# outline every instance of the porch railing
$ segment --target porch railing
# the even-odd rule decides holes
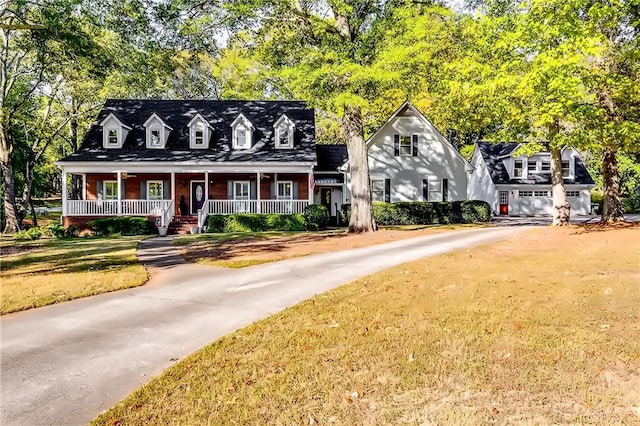
[[[173,200],[169,200],[169,202],[166,206],[161,213],[161,224],[159,224],[163,227],[168,227],[170,223],[174,216],[174,212],[175,210],[174,206],[174,202]]]
[[[205,199],[202,208],[198,210],[198,226],[200,230],[202,230],[206,222],[207,218],[209,214],[209,208],[210,204],[208,199]]]
[[[114,216],[118,215],[129,216],[162,216],[168,212],[173,213],[173,209],[170,208],[173,202],[172,200],[121,200],[120,210],[118,200],[66,200],[66,215],[71,216]]]
[[[290,214],[303,213],[305,208],[309,205],[308,200],[263,200],[259,201],[255,200],[207,200],[203,206],[202,212],[207,214],[202,215],[203,222],[208,215],[223,215],[249,213],[274,214]]]

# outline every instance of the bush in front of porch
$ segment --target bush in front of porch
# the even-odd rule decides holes
[[[154,227],[151,221],[145,217],[111,217],[98,219],[88,222],[88,228],[97,235],[107,236],[120,235],[124,236],[147,235],[155,233]]]
[[[207,232],[215,233],[252,232],[277,231],[302,231],[306,230],[306,222],[303,214],[233,214],[231,215],[209,215],[207,222]]]

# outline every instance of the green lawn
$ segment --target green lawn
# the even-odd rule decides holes
[[[316,424],[529,424],[637,424],[640,420],[640,286],[639,253],[640,228],[618,230],[538,229],[501,243],[425,259],[384,271],[321,295],[221,339],[176,364],[94,421],[95,425],[202,424]]]
[[[135,252],[138,244],[144,237],[134,237],[102,238],[79,238],[66,240],[46,239],[31,241],[14,241],[8,238],[1,238],[0,245],[2,256],[0,276],[1,282],[0,288],[2,297],[0,313],[4,314],[111,291],[143,285],[148,279],[145,268],[138,263]]]

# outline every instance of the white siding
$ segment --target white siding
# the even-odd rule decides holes
[[[472,200],[480,200],[488,202],[490,205],[495,215],[498,211],[498,192],[490,176],[489,171],[481,154],[478,148],[476,146],[471,163],[474,168],[473,173],[469,174],[469,181],[467,191],[467,199]]]
[[[467,173],[465,169],[466,164],[456,151],[433,126],[426,122],[421,118],[414,115],[406,115],[393,118],[381,128],[370,142],[369,153],[370,176],[372,180],[391,179],[391,202],[410,201],[423,201],[423,179],[448,179],[448,201],[465,200],[467,196]],[[418,156],[394,156],[394,134],[409,136],[418,134]]]

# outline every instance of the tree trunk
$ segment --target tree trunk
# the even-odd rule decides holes
[[[22,198],[22,212],[20,212],[19,223],[22,226],[22,221],[27,215],[28,210],[32,204],[31,201],[33,187],[33,183],[35,163],[35,159],[33,154],[31,154],[25,165],[25,171],[24,178],[25,176],[24,188]]]
[[[346,136],[349,161],[349,166],[351,181],[351,213],[349,227],[348,229],[350,233],[357,233],[375,231],[375,226],[373,221],[371,196],[367,150],[365,145],[364,134],[360,107],[348,106],[345,109],[343,118],[341,120],[341,125]]]
[[[620,186],[617,160],[615,151],[606,145],[603,149],[603,160],[602,164],[603,184],[604,197],[603,198],[603,209],[601,213],[601,221],[610,223],[620,221],[624,221],[622,206],[620,201],[619,186]]]
[[[563,178],[561,149],[556,147],[551,147],[551,174],[552,178],[553,208],[552,212],[553,216],[553,226],[565,226],[570,225],[570,205],[567,199]]]
[[[8,136],[2,123],[0,121],[0,165],[2,170],[3,188],[3,199],[5,215],[5,224],[4,233],[14,233],[20,230],[18,219],[17,208],[15,198],[14,178],[12,161],[13,153],[12,144],[8,140]]]

